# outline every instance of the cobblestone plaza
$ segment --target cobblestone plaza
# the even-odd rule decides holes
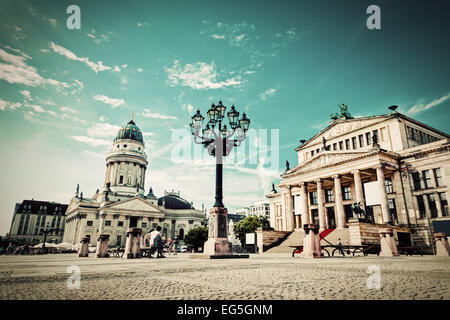
[[[262,299],[284,300],[289,299],[431,299],[450,299],[450,264],[448,258],[439,258],[434,256],[383,258],[374,256],[362,257],[310,259],[293,258],[286,254],[265,253],[257,255],[251,255],[249,259],[190,259],[188,254],[181,254],[163,259],[145,259],[129,260],[117,258],[96,259],[92,254],[87,258],[79,258],[72,254],[36,256],[0,256],[0,300],[17,299],[162,299],[185,300],[198,299],[222,299],[226,300],[241,299],[249,300]],[[81,273],[80,289],[68,289],[67,281],[71,274],[66,271],[69,266],[79,266]],[[381,289],[369,289],[367,283],[371,274],[367,271],[375,265],[379,267],[381,279]]]

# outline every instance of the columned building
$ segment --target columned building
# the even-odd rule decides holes
[[[274,190],[267,196],[270,203],[270,223],[275,230],[288,231],[301,228],[305,224],[314,223],[322,229],[346,229],[349,218],[354,218],[352,204],[359,203],[366,213],[366,217],[375,223],[411,226],[429,226],[444,221],[450,220],[448,202],[449,197],[450,171],[449,135],[395,111],[395,106],[390,108],[393,112],[384,115],[358,118],[351,117],[344,105],[340,115],[335,115],[329,126],[308,140],[303,142],[296,150],[298,157],[298,163],[294,168],[289,168],[281,175],[282,179],[278,186],[280,191]]]
[[[125,126],[121,128],[113,142],[111,150],[106,158],[106,172],[102,190],[97,190],[96,194],[89,198],[85,197],[79,191],[78,186],[74,198],[72,198],[66,212],[66,225],[64,237],[64,242],[75,244],[79,243],[83,237],[89,236],[92,244],[96,242],[100,234],[110,234],[110,246],[125,246],[127,228],[132,227],[142,228],[144,234],[158,226],[162,227],[162,234],[164,238],[178,236],[182,246],[185,234],[191,229],[204,223],[206,216],[202,210],[196,210],[192,203],[182,198],[179,192],[166,192],[162,197],[158,198],[154,195],[151,187],[146,196],[144,190],[145,176],[148,164],[147,157],[144,151],[145,146],[141,131],[132,119]]]

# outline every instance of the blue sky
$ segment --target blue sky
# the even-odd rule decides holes
[[[145,188],[152,186],[158,196],[166,190],[178,190],[198,208],[212,206],[214,191],[214,167],[212,161],[175,163],[172,155],[176,142],[171,134],[187,129],[186,125],[197,108],[205,112],[211,103],[222,99],[225,105],[235,104],[240,112],[247,111],[253,129],[279,130],[278,166],[262,162],[228,165],[225,169],[224,202],[230,210],[262,199],[284,168],[285,159],[296,164],[296,148],[300,139],[307,139],[328,125],[329,113],[336,112],[339,103],[346,103],[354,117],[387,113],[387,106],[398,104],[402,113],[449,133],[450,82],[448,5],[443,1],[375,1],[126,1],[3,1],[0,16],[0,160],[3,177],[0,181],[0,234],[7,232],[15,203],[30,198],[67,202],[72,198],[77,182],[87,197],[103,184],[105,165],[104,160],[117,130],[128,121],[133,111],[136,124],[143,130],[149,164]],[[81,30],[66,29],[66,7],[75,3],[81,8]],[[366,9],[372,3],[381,7],[381,30],[368,30]],[[266,143],[261,135],[256,143],[261,151],[273,145],[269,134]]]

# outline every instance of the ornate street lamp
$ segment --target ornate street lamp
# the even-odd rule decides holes
[[[226,113],[226,108],[220,100],[218,105],[212,104],[210,108],[207,112],[208,121],[204,129],[202,129],[204,118],[198,109],[192,119],[192,123],[190,124],[191,132],[194,137],[194,143],[201,144],[208,150],[208,153],[216,158],[216,183],[215,202],[213,207],[210,212],[208,240],[205,244],[204,253],[214,255],[232,255],[231,244],[228,240],[227,211],[223,203],[223,158],[229,155],[233,148],[241,145],[246,137],[246,133],[249,128],[250,122],[245,113],[239,118],[239,113],[233,105],[228,113]],[[229,127],[225,123],[225,116],[228,116]]]

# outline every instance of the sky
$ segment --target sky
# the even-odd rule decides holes
[[[330,113],[338,112],[338,104],[346,103],[354,117],[386,114],[390,105],[398,105],[400,112],[449,134],[450,80],[448,4],[444,1],[212,1],[42,1],[0,0],[0,163],[2,171],[0,182],[0,236],[9,231],[15,203],[30,199],[69,203],[78,182],[85,196],[90,196],[103,186],[106,158],[118,129],[129,121],[132,111],[136,123],[143,132],[148,162],[145,191],[151,186],[158,197],[166,190],[178,191],[198,208],[211,207],[214,201],[214,160],[205,155],[203,159],[179,161],[180,141],[191,142],[187,132],[191,117],[198,108],[204,114],[210,105],[221,99],[226,106],[234,105],[251,119],[251,131],[245,144],[238,148],[241,161],[231,159],[224,169],[224,202],[230,212],[264,198],[285,168],[286,159],[294,167],[298,161],[295,150],[301,139],[309,139],[330,123]],[[366,25],[368,5],[377,4],[381,12],[381,30],[369,30]],[[69,30],[66,25],[68,5],[79,5],[82,28]]]

